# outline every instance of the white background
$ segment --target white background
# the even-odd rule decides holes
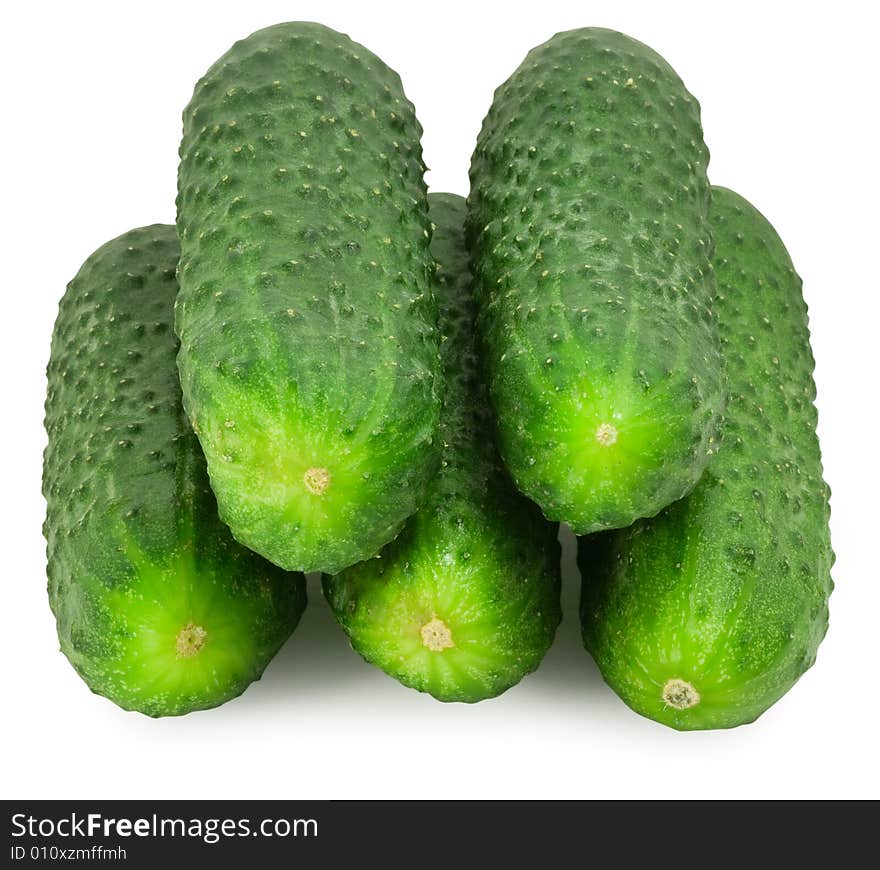
[[[880,570],[878,566],[878,342],[880,331],[878,136],[877,22],[869,19],[873,4],[585,2],[490,3],[262,2],[14,3],[3,15],[1,181],[4,318],[2,324],[2,641],[2,790],[5,797],[878,797],[878,627],[880,623]],[[319,20],[352,35],[399,71],[425,129],[424,147],[431,189],[467,193],[468,158],[493,92],[532,47],[561,29],[593,25],[617,28],[651,45],[670,61],[702,104],[712,180],[738,190],[763,210],[781,233],[805,282],[817,363],[820,433],[833,500],[832,532],[837,558],[830,631],[813,670],[756,724],[728,732],[678,734],[633,714],[604,686],[578,637],[577,575],[567,548],[563,626],[541,669],[501,698],[474,706],[444,705],[412,692],[361,661],[338,630],[314,583],[303,623],[258,684],[221,709],[158,722],[120,710],[87,690],[59,652],[46,596],[40,486],[45,363],[58,299],[85,257],[101,243],[134,226],[173,219],[180,115],[197,78],[233,41],[264,25],[297,18]]]

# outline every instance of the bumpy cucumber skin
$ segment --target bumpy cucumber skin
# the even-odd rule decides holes
[[[369,51],[336,32],[316,24],[288,23],[264,29],[235,44],[201,79],[185,112],[178,187],[178,226],[182,250],[176,327],[181,340],[179,363],[185,406],[206,454],[211,481],[222,516],[237,539],[284,568],[335,572],[375,553],[395,535],[420,502],[439,459],[436,431],[442,394],[436,305],[430,287],[429,227],[418,121],[397,76]]]
[[[829,532],[829,488],[823,480],[814,401],[813,360],[801,284],[782,241],[764,217],[737,193],[714,187],[711,213],[717,246],[714,261],[718,289],[715,303],[728,377],[728,400],[719,453],[692,494],[657,516],[625,530],[582,539],[580,557],[583,586],[581,611],[584,639],[609,685],[637,712],[680,730],[734,727],[754,720],[786,692],[813,663],[827,628],[833,556]],[[681,710],[663,702],[662,691],[668,680],[686,680],[700,696],[699,703]]]
[[[107,243],[87,259],[60,302],[49,365],[43,488],[48,507],[44,530],[47,541],[49,599],[56,618],[61,649],[91,689],[123,707],[153,716],[177,715],[218,705],[240,694],[262,671],[297,624],[305,603],[304,577],[286,573],[238,545],[218,517],[201,450],[183,414],[176,364],[177,343],[172,327],[179,245],[174,227],[157,225],[131,231]],[[203,648],[190,658],[178,655],[177,633],[191,622],[206,631]]]
[[[501,464],[493,439],[493,424],[474,346],[474,311],[463,231],[465,204],[463,198],[448,194],[430,194],[430,216],[436,227],[431,247],[438,265],[435,294],[440,302],[444,338],[442,353],[448,387],[441,418],[442,466],[430,486],[425,506],[409,520],[400,536],[379,555],[324,581],[325,595],[358,653],[403,683],[443,701],[474,702],[500,694],[537,667],[551,643],[560,619],[559,548],[555,526],[544,519],[537,507],[516,492]],[[433,618],[440,618],[451,630],[456,647],[439,651],[426,650],[419,630]]]
[[[539,504],[548,518],[567,522],[578,534],[625,526],[653,514],[693,489],[713,451],[722,399],[719,341],[709,306],[713,289],[707,167],[709,155],[702,138],[699,105],[665,61],[647,47],[615,31],[592,28],[561,33],[530,52],[521,66],[496,92],[472,158],[468,224],[491,397],[496,410],[501,453],[518,487]]]

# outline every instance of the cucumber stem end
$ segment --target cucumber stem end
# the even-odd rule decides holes
[[[609,447],[616,443],[618,438],[618,430],[613,424],[602,422],[596,430],[596,439],[602,446]]]
[[[662,692],[662,696],[665,703],[670,706],[678,710],[684,710],[693,707],[700,703],[700,695],[691,683],[677,678],[672,678],[665,683]]]
[[[448,626],[440,619],[435,616],[421,627],[420,631],[423,645],[428,649],[434,652],[440,652],[455,645],[452,639],[452,634]]]
[[[198,654],[206,642],[207,633],[202,626],[190,622],[183,627],[177,635],[175,645],[178,658],[191,658]]]
[[[326,468],[311,467],[307,470],[302,478],[307,491],[314,495],[321,495],[328,489],[330,482],[330,475]]]

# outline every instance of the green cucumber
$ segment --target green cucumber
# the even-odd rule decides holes
[[[48,504],[44,531],[47,541],[49,599],[56,619],[61,649],[90,688],[124,708],[153,716],[176,715],[215,706],[240,694],[262,671],[295,627],[305,605],[304,577],[286,573],[238,545],[218,517],[201,450],[183,412],[176,363],[177,344],[172,327],[179,248],[174,227],[158,225],[130,231],[103,246],[87,259],[61,301],[52,341],[45,423],[49,439],[44,458],[43,491]]]
[[[533,51],[498,91],[481,130],[472,161],[468,225],[490,393],[496,411],[501,453],[519,489],[539,504],[548,518],[567,522],[578,534],[625,526],[638,518],[652,515],[693,489],[713,452],[723,393],[717,331],[709,307],[713,291],[707,162],[698,104],[669,65],[649,48],[615,31],[591,28],[560,33]]]
[[[436,433],[442,394],[436,305],[431,294],[429,232],[419,125],[395,72],[349,38],[317,24],[289,23],[266,28],[235,44],[199,81],[185,113],[178,183],[178,228],[182,249],[176,326],[181,342],[179,363],[185,406],[202,445],[222,517],[239,541],[286,569],[334,571],[373,555],[394,536],[419,504],[440,457]]]
[[[823,480],[814,404],[813,360],[801,284],[783,243],[766,219],[737,193],[715,187],[711,210],[716,242],[714,262],[718,288],[715,304],[728,375],[728,400],[719,453],[692,494],[653,519],[581,541],[580,562],[583,579],[581,614],[584,640],[607,682],[635,711],[679,730],[725,728],[751,722],[780,698],[813,663],[827,626],[833,555],[829,535],[829,488]]]
[[[465,205],[463,198],[446,194],[430,194],[430,213],[435,229],[431,248],[438,265],[435,293],[440,301],[444,339],[442,354],[448,387],[441,419],[442,467],[430,486],[425,506],[407,523],[400,537],[375,557],[324,580],[325,595],[357,653],[403,683],[441,700],[474,702],[500,694],[537,667],[551,643],[560,618],[559,591],[559,552],[555,526],[544,519],[537,508],[514,490],[496,452],[486,394],[479,375],[473,332],[474,311],[463,233]]]

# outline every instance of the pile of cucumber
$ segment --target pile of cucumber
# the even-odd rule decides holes
[[[829,496],[817,443],[813,363],[801,284],[782,242],[761,213],[734,192],[710,185],[698,104],[666,62],[648,47],[615,31],[591,28],[560,33],[533,51],[496,93],[472,155],[470,196],[426,193],[418,120],[396,74],[368,50],[323,25],[286,22],[236,42],[201,78],[184,113],[175,226],[154,225],[124,233],[89,256],[61,299],[48,370],[44,475],[49,592],[62,650],[92,691],[150,716],[178,715],[223,704],[255,681],[296,626],[306,605],[304,572],[322,572],[324,595],[355,650],[402,683],[448,702],[496,697],[539,666],[561,620],[559,522],[580,537],[582,638],[609,684],[633,710],[676,729],[726,728],[752,721],[784,694],[813,662],[827,626],[830,580]]]

